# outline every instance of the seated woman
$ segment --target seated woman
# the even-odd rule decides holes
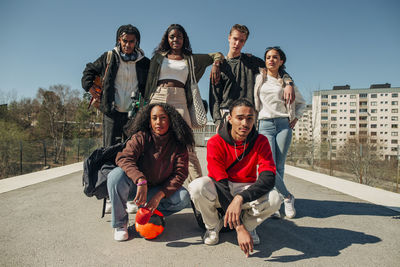
[[[108,176],[107,186],[112,206],[112,226],[114,230],[114,240],[119,241],[127,240],[129,236],[127,228],[128,220],[128,215],[126,211],[126,202],[129,197],[134,197],[134,202],[139,206],[144,206],[154,212],[156,208],[166,216],[179,211],[188,206],[190,202],[188,191],[182,185],[188,175],[188,151],[187,146],[192,146],[194,142],[192,131],[177,111],[171,105],[160,103],[146,105],[137,115],[133,128],[129,130],[131,137],[123,151],[118,153],[116,159],[117,167],[110,172]]]
[[[188,36],[184,28],[178,24],[171,24],[165,32],[159,45],[155,50],[151,60],[145,92],[145,96],[146,102],[154,103],[158,102],[167,103],[175,107],[190,127],[192,126],[189,111],[193,103],[191,88],[191,76],[190,59],[193,59],[194,69],[194,76],[197,83],[203,75],[207,66],[214,64],[211,72],[213,81],[218,82],[220,73],[219,66],[224,57],[221,53],[201,54],[193,54]],[[193,147],[189,149],[189,177],[187,183],[198,177],[202,176],[202,173],[199,161]]]
[[[284,197],[285,214],[287,218],[291,218],[295,217],[294,197],[287,189],[283,181],[286,156],[290,146],[292,138],[292,130],[295,126],[297,120],[301,117],[305,107],[305,101],[295,85],[294,87],[296,96],[294,104],[286,104],[283,98],[284,84],[279,74],[285,69],[286,55],[279,47],[267,47],[264,57],[266,68],[261,70],[260,74],[257,74],[254,91],[255,107],[258,113],[259,127],[259,133],[264,135],[268,138],[276,168],[276,178],[275,185],[278,190]],[[279,210],[277,216],[280,216]]]

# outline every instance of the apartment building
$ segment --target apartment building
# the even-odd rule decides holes
[[[312,105],[308,104],[310,105],[306,105],[306,107],[303,113],[303,115],[298,121],[296,124],[295,128],[293,130],[293,141],[298,142],[302,142],[309,143],[311,142],[313,137],[313,133],[312,128],[313,130],[312,115]]]
[[[354,89],[350,89],[350,85],[342,86],[334,86],[332,90],[320,90],[313,93],[312,107],[313,135],[314,140],[329,143],[331,144],[333,155],[345,145],[349,138],[369,139],[371,143],[377,143],[377,153],[383,157],[388,158],[397,157],[398,146],[400,143],[399,114],[400,87],[392,88],[390,84],[374,84],[370,88]]]

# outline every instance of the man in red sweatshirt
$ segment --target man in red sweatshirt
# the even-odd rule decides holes
[[[276,170],[271,151],[267,138],[257,132],[254,125],[256,116],[253,104],[246,99],[242,98],[231,103],[227,122],[221,127],[216,135],[209,139],[207,146],[208,176],[199,178],[190,183],[189,190],[192,200],[197,210],[201,213],[206,229],[203,242],[208,245],[216,245],[219,241],[219,232],[223,226],[236,230],[238,242],[241,249],[247,257],[253,250],[253,244],[259,244],[260,240],[255,229],[260,224],[272,214],[279,209],[282,202],[281,196],[274,188]],[[223,208],[225,215],[224,219],[220,218],[217,208]]]

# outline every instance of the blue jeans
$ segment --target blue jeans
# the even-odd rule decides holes
[[[136,194],[137,187],[133,182],[120,167],[116,167],[108,174],[107,185],[110,199],[112,207],[112,211],[111,215],[112,219],[111,223],[113,228],[121,227],[127,224],[128,220],[128,215],[126,211],[126,203],[128,198],[133,199]],[[157,209],[165,216],[168,216],[181,210],[189,206],[190,198],[188,191],[183,187],[182,187],[169,197],[161,200]],[[149,187],[147,194],[147,202],[163,187],[159,186]]]
[[[289,120],[285,116],[280,118],[266,119],[259,120],[259,132],[267,137],[270,144],[271,149],[273,157],[276,167],[276,174],[275,185],[279,192],[286,198],[290,193],[287,189],[285,185],[283,180],[284,174],[284,169],[287,153],[289,149],[291,143],[292,137],[292,130],[289,125]]]

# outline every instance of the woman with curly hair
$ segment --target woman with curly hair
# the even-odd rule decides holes
[[[191,73],[190,62],[192,61],[194,65],[194,76],[198,82],[204,73],[207,66],[213,64],[212,73],[212,81],[218,82],[220,73],[219,66],[224,57],[221,53],[201,54],[193,54],[188,36],[184,28],[178,24],[172,24],[166,30],[159,45],[155,50],[151,60],[145,92],[145,98],[147,102],[154,103],[167,103],[175,107],[182,116],[188,125],[191,126],[191,121],[189,113],[189,109],[193,103],[191,88]],[[202,176],[201,168],[196,154],[193,148],[189,148],[189,177],[188,182],[195,178]]]
[[[128,215],[126,211],[126,203],[129,197],[134,198],[134,202],[139,206],[144,206],[153,212],[156,208],[166,216],[181,210],[190,204],[189,192],[182,186],[188,175],[188,146],[193,146],[194,142],[192,131],[174,107],[164,103],[154,103],[146,106],[137,114],[133,128],[128,132],[132,135],[123,151],[118,153],[116,159],[117,167],[109,173],[107,183],[108,190],[112,207],[112,226],[114,230],[114,240],[123,241],[129,238],[127,227],[128,221]]]

